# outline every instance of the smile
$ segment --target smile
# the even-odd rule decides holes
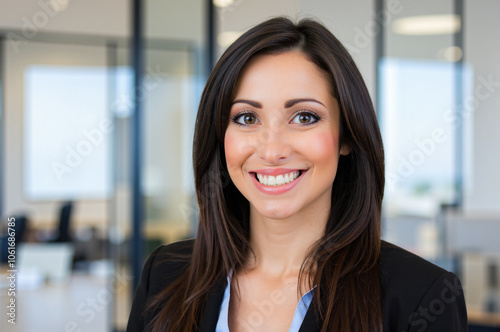
[[[249,174],[255,186],[263,193],[269,195],[280,195],[290,191],[301,182],[308,170],[309,169],[284,169],[286,168],[278,169],[274,168],[274,169],[269,168],[267,169],[262,169],[251,172]]]
[[[264,185],[273,187],[280,186],[290,183],[294,181],[300,176],[301,172],[302,171],[293,171],[288,173],[277,175],[278,176],[259,174],[261,173],[255,173],[257,178],[260,183]]]

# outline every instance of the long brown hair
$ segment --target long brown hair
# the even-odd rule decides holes
[[[381,206],[384,187],[384,157],[380,131],[370,98],[362,77],[350,55],[338,40],[322,24],[310,19],[302,20],[296,24],[286,18],[273,18],[254,27],[245,33],[225,51],[209,77],[202,95],[196,121],[193,150],[193,160],[196,192],[200,211],[200,219],[192,255],[185,273],[154,299],[149,308],[157,313],[150,326],[154,332],[164,331],[176,332],[197,330],[209,292],[234,269],[242,267],[249,252],[249,203],[231,182],[226,167],[224,147],[224,138],[229,119],[229,112],[239,76],[250,59],[261,54],[276,54],[298,49],[327,74],[332,85],[332,93],[339,103],[341,115],[340,142],[349,146],[351,153],[340,157],[337,174],[333,185],[331,208],[324,236],[314,245],[302,267],[300,277],[310,275],[309,285],[316,285],[313,302],[322,331],[382,331],[381,295],[378,264],[380,249]]]

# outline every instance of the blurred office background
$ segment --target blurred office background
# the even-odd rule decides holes
[[[500,331],[500,171],[500,61],[500,2],[496,0],[333,0],[188,0],[102,1],[47,0],[1,1],[0,6],[0,222],[1,254],[0,307],[5,308],[9,301],[7,271],[8,219],[16,221],[16,326],[8,323],[2,311],[1,331],[125,331],[134,286],[145,258],[158,245],[194,236],[197,221],[191,161],[191,144],[198,101],[210,68],[230,42],[251,26],[272,16],[285,15],[292,18],[315,17],[322,21],[350,50],[364,77],[375,103],[385,144],[387,181],[383,220],[384,238],[459,274],[464,285],[472,331]]]

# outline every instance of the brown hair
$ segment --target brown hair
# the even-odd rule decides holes
[[[230,181],[225,162],[224,138],[229,119],[229,113],[236,84],[245,65],[256,55],[281,53],[294,49],[298,49],[327,74],[332,84],[333,94],[341,107],[340,142],[349,146],[351,154],[340,157],[337,174],[333,186],[330,213],[324,236],[314,245],[302,267],[300,278],[314,270],[308,282],[316,287],[311,305],[315,307],[322,331],[382,331],[381,296],[379,270],[381,208],[384,186],[384,158],[382,141],[375,113],[367,90],[360,73],[351,57],[339,41],[322,24],[310,19],[302,20],[296,24],[286,18],[273,18],[254,27],[245,33],[225,51],[209,77],[202,95],[196,121],[193,150],[193,160],[197,198],[200,211],[200,220],[192,256],[185,273],[154,299],[149,308],[157,313],[150,325],[153,331],[192,331],[197,328],[209,293],[217,283],[223,281],[231,269],[242,267],[249,253],[249,203]]]

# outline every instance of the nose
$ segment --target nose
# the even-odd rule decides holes
[[[259,135],[257,142],[257,153],[263,162],[269,165],[278,165],[286,161],[292,152],[292,148],[283,129],[277,126],[271,126],[273,127],[263,128]]]

